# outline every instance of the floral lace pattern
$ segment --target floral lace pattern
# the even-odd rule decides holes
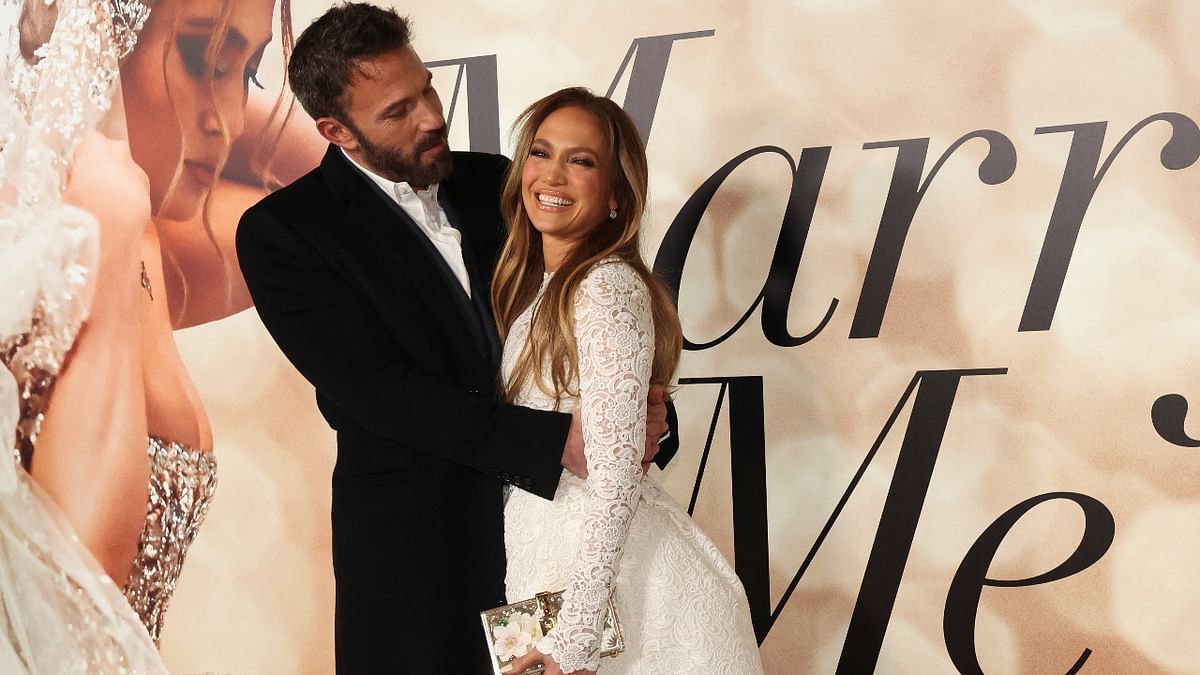
[[[16,187],[19,200],[30,205],[60,202],[72,151],[85,132],[95,127],[111,105],[115,84],[119,75],[118,60],[121,48],[114,33],[114,21],[125,22],[129,18],[112,14],[114,7],[108,2],[81,2],[77,0],[61,0],[52,38],[36,49],[37,63],[27,64],[19,55],[9,54],[5,75],[5,85],[28,127],[20,133],[5,129],[12,142],[6,143],[0,178]]]
[[[513,489],[505,506],[505,536],[508,561],[507,592],[509,599],[531,597],[539,591],[566,589],[556,628],[538,643],[539,650],[552,655],[566,673],[601,667],[604,674],[691,672],[743,674],[762,673],[744,592],[737,578],[719,552],[688,517],[651,479],[643,480],[640,464],[644,449],[646,405],[654,346],[654,332],[649,292],[635,270],[617,260],[605,260],[592,269],[581,284],[574,305],[579,362],[578,398],[562,400],[558,409],[580,411],[590,476],[585,480],[564,472],[553,502]],[[602,662],[596,654],[605,605],[611,594],[615,597],[628,646],[622,654]],[[528,335],[537,300],[512,325],[504,351],[504,374],[508,379]],[[517,404],[552,410],[557,402],[530,381],[516,399]]]
[[[91,297],[91,272],[97,261],[96,222],[91,215],[62,201],[68,163],[82,137],[97,125],[110,106],[118,72],[117,50],[112,37],[112,9],[108,2],[94,3],[78,0],[61,0],[52,38],[36,50],[37,63],[29,64],[18,54],[16,28],[10,29],[3,61],[3,98],[0,102],[0,257],[0,286],[5,289],[6,301],[0,309],[0,359],[14,371],[20,389],[22,422],[15,445],[27,453],[36,438],[46,395],[85,317]],[[3,8],[16,18],[19,2]]]
[[[95,258],[96,252],[86,236],[88,229],[81,227],[63,227],[58,234],[67,240],[57,242],[64,250],[62,277],[56,284],[58,293],[38,293],[29,315],[27,330],[0,338],[0,365],[7,367],[17,382],[19,400],[19,416],[15,429],[14,451],[16,460],[28,468],[43,420],[51,388],[82,325],[85,304],[90,296],[91,278],[89,262]],[[75,215],[67,210],[58,214],[64,217]],[[57,243],[46,241],[48,248]]]

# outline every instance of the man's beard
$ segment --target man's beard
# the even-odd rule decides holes
[[[445,128],[422,137],[408,154],[398,149],[378,144],[356,129],[350,128],[357,138],[364,163],[374,172],[384,177],[397,182],[405,182],[414,187],[425,187],[441,181],[448,177],[452,171],[452,157],[448,150],[438,154],[431,162],[421,163],[421,153],[445,141],[447,133]]]

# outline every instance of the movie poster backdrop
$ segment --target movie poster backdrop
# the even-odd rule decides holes
[[[416,22],[415,48],[431,69],[449,119],[452,148],[506,153],[511,122],[525,105],[560,86],[585,85],[622,103],[646,139],[652,175],[644,256],[677,292],[686,342],[678,378],[681,451],[659,480],[715,540],[744,581],[768,673],[1188,673],[1200,665],[1200,413],[1187,411],[1200,401],[1200,52],[1194,45],[1200,4],[1182,1],[1060,0],[836,0],[558,3],[519,1],[398,3]],[[221,474],[216,501],[190,557],[169,615],[161,649],[175,672],[327,673],[333,664],[329,499],[335,440],[316,410],[311,388],[282,357],[252,311],[177,335],[214,424]],[[295,0],[291,16],[297,33],[330,5],[322,0]],[[283,82],[276,40],[258,77],[272,94]],[[396,635],[397,650],[422,649],[410,636]]]

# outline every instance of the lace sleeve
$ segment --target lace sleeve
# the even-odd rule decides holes
[[[589,475],[587,479],[588,501],[584,537],[565,590],[563,606],[556,627],[548,636],[550,652],[566,673],[585,668],[597,669],[599,659],[597,651],[605,609],[613,587],[623,543],[638,502],[642,476],[640,462],[644,452],[647,397],[654,349],[654,331],[649,292],[636,272],[625,264],[601,264],[594,268],[583,281],[575,298],[575,337],[578,344],[580,411]]]

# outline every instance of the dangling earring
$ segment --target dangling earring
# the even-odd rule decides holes
[[[610,209],[608,216],[610,220],[615,220],[617,216],[617,211],[614,207],[613,209]]]

